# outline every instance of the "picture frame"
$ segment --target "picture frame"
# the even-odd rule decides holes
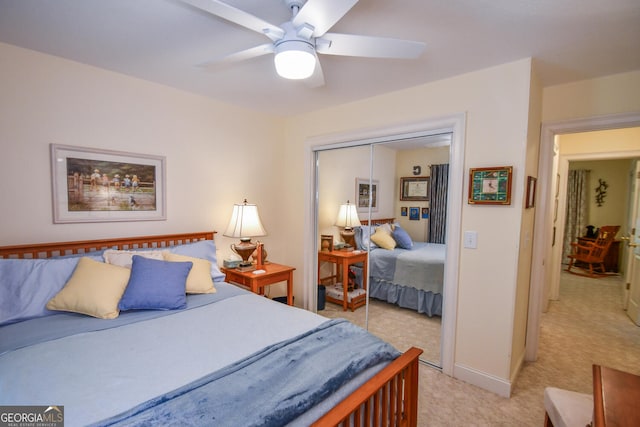
[[[530,176],[527,177],[526,199],[525,208],[531,208],[535,207],[535,202],[537,182],[537,178]]]
[[[402,207],[401,206],[400,211],[401,216],[406,216],[404,217],[408,216],[408,208],[406,207]]]
[[[409,220],[420,220],[420,208],[418,207],[410,207],[409,210]]]
[[[326,252],[330,252],[334,250],[334,240],[333,235],[321,235],[321,251]]]
[[[497,205],[511,205],[511,194],[513,166],[502,166],[500,167],[470,168],[469,173],[469,185],[468,204],[474,204]]]
[[[421,177],[400,177],[400,201],[429,201],[429,195],[430,189],[429,185],[430,181],[430,177]]]
[[[421,217],[424,219],[429,219],[429,214],[430,216],[429,210],[431,210],[427,207],[423,207],[421,210]]]
[[[378,212],[378,202],[379,180],[370,180],[367,178],[356,178],[356,204],[358,213],[369,212],[369,199],[371,195],[371,212]]]
[[[50,149],[52,181],[53,223],[64,223],[166,220],[166,160],[164,156],[142,154],[56,144],[51,144]]]

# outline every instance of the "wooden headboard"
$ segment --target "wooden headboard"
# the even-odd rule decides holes
[[[371,225],[379,225],[387,223],[393,223],[395,220],[395,218],[381,218],[379,219],[372,219],[371,221]],[[369,225],[369,221],[365,219],[366,220],[360,220],[361,224],[364,225]]]
[[[164,235],[129,237],[124,238],[104,239],[82,241],[60,242],[0,247],[0,258],[49,258],[57,256],[86,253],[92,251],[96,251],[104,249],[121,249],[160,248],[195,242],[205,240],[213,240],[216,232],[207,231],[203,232]]]

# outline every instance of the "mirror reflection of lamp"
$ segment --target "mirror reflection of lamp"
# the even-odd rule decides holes
[[[243,260],[240,264],[240,268],[252,267],[252,264],[249,258],[256,249],[257,245],[250,240],[253,237],[265,236],[267,234],[262,224],[258,212],[258,207],[254,204],[249,204],[245,198],[243,204],[234,204],[232,215],[227,228],[223,235],[227,237],[231,237],[240,238],[240,243],[230,245],[232,251],[238,254]]]
[[[340,234],[345,242],[355,248],[355,243],[353,227],[360,226],[361,224],[358,217],[356,206],[347,201],[347,203],[340,206],[339,212],[334,225],[338,227],[342,228]]]

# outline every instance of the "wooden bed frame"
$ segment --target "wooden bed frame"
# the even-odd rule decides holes
[[[418,378],[418,359],[423,350],[412,347],[342,401],[312,425],[317,426],[388,426],[417,427]],[[0,258],[48,258],[65,255],[80,254],[103,249],[117,249],[160,248],[206,240],[213,240],[216,232],[191,233],[107,239],[8,246],[0,247]]]

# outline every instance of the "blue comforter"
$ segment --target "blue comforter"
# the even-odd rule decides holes
[[[357,375],[365,369],[395,359],[400,353],[392,347],[343,319],[328,321],[311,331],[300,336],[268,347],[243,360],[174,391],[147,402],[127,412],[97,425],[212,425],[255,426],[283,426],[307,411]]]
[[[307,411],[301,424],[310,424],[309,419],[334,404],[337,396],[344,396],[344,386],[336,395],[332,392],[345,382],[351,390],[398,355],[393,348],[353,325],[343,322],[331,322],[310,312],[290,307],[244,291],[238,292],[230,284],[217,283],[218,293],[193,297],[197,300],[188,310],[123,313],[117,322],[87,318],[82,330],[75,327],[76,315],[62,314],[0,327],[1,344],[9,344],[0,355],[0,405],[60,404],[65,406],[65,420],[70,425],[117,423],[124,425],[152,423],[239,425],[281,425],[285,420]],[[28,332],[28,325],[41,338],[35,342],[16,336]],[[368,372],[351,381],[362,369]],[[42,378],[47,378],[47,387],[42,387]]]
[[[446,245],[417,242],[414,242],[414,247],[410,250],[397,248],[392,250],[378,248],[371,251],[369,261],[369,274],[372,280],[378,280],[401,286],[409,287],[436,294],[442,294],[443,287],[445,252]]]

